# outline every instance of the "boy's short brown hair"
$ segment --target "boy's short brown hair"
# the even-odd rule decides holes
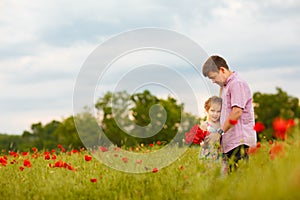
[[[220,67],[225,67],[223,68],[229,69],[229,68],[224,58],[221,57],[216,55],[212,55],[214,56],[211,56],[207,59],[202,68],[202,74],[206,77],[207,77],[209,72],[219,72]]]

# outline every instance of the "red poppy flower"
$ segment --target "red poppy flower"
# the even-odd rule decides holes
[[[122,150],[120,147],[116,147],[115,146],[114,151],[118,152]]]
[[[85,148],[83,146],[81,149],[80,147],[80,152],[86,151],[85,150]]]
[[[14,164],[18,162],[16,160],[12,160],[10,163],[10,164]]]
[[[256,122],[253,128],[257,133],[260,133],[264,131],[265,129],[265,128],[264,124],[260,122]]]
[[[36,153],[35,153],[31,155],[31,157],[36,159],[37,158],[40,156]]]
[[[63,160],[58,160],[60,161],[57,161],[54,165],[50,163],[49,166],[51,168],[56,167],[68,169],[73,171],[77,171],[73,166],[67,163],[62,161]]]
[[[109,149],[103,146],[100,146],[99,149],[103,152],[109,151],[107,150]]]
[[[17,155],[17,153],[13,151],[11,151],[10,150],[9,155],[16,157],[15,155]]]
[[[152,172],[154,173],[158,172],[158,168],[153,168]]]
[[[97,179],[95,178],[91,178],[90,181],[93,182],[97,182]]]
[[[24,169],[25,168],[21,166],[19,167],[20,171],[23,171]]]
[[[256,153],[257,149],[257,147],[249,147],[248,151],[246,152],[250,155],[251,155],[255,153]]]
[[[0,164],[1,162],[2,166],[6,166],[7,164],[7,159],[4,157],[0,157]]]
[[[64,168],[68,168],[69,164],[65,162],[63,162],[63,166]]]
[[[76,149],[72,149],[71,153],[72,152],[73,153],[77,153],[80,152]]]
[[[272,147],[269,152],[270,154],[271,159],[274,160],[274,158],[279,156],[282,157],[285,155],[284,147],[283,144],[279,143],[280,144],[276,144],[273,146]]]
[[[267,142],[271,145],[274,143],[272,142],[274,141],[270,140]]]
[[[27,159],[26,158],[23,162],[23,165],[26,167],[31,167],[31,162]]]
[[[56,158],[57,158],[55,154],[52,155],[52,160],[56,160]]]
[[[50,155],[48,154],[46,154],[44,158],[46,160],[50,160]]]
[[[36,147],[33,147],[32,149],[35,154],[38,150]]]
[[[122,160],[125,164],[126,163],[128,162],[128,158],[127,157],[123,157]]]
[[[152,147],[155,145],[152,143],[150,143],[149,146]]]
[[[236,125],[238,122],[238,120],[235,120],[229,119],[229,123],[232,125]]]
[[[256,147],[259,148],[261,147],[261,143],[259,142],[258,141]]]
[[[273,123],[273,127],[275,131],[284,132],[287,130],[288,122],[285,120],[281,118],[278,118],[274,119]]]
[[[61,160],[60,160],[56,162],[54,166],[57,167],[63,167],[64,166],[64,162]]]
[[[286,134],[288,127],[288,122],[285,120],[281,118],[276,118],[276,120],[275,118],[273,122],[274,136],[277,138],[279,138],[283,140],[286,138]]]
[[[88,161],[92,160],[92,156],[86,155],[84,157],[86,161]]]
[[[294,119],[290,119],[286,122],[288,123],[288,127],[292,127],[296,125],[295,124]]]
[[[77,171],[73,166],[69,165],[68,164],[68,169],[72,171]]]
[[[22,152],[21,154],[24,156],[28,156],[29,152]]]
[[[194,144],[200,144],[205,138],[207,134],[208,136],[208,132],[203,130],[198,127],[196,134],[193,141]]]
[[[186,132],[185,135],[185,140],[186,144],[190,144],[192,143],[196,144],[200,144],[204,139],[208,133],[207,131],[203,131],[196,123],[190,130],[190,132]]]
[[[157,141],[157,145],[161,145],[161,141]]]
[[[72,170],[73,168],[71,165],[65,162],[64,163],[64,168]]]
[[[60,148],[61,150],[62,146],[61,144],[60,144],[58,144],[58,148]]]

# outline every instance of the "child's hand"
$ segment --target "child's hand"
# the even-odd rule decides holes
[[[207,124],[205,122],[201,122],[200,126],[200,130],[201,129],[206,131],[207,129]]]
[[[213,145],[219,142],[220,142],[220,134],[215,132],[213,133],[211,133],[205,137],[204,143]]]

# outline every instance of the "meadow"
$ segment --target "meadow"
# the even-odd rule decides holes
[[[257,147],[250,150],[250,158],[248,163],[240,163],[238,170],[228,176],[221,176],[219,164],[208,162],[199,162],[198,157],[200,147],[196,145],[190,147],[183,155],[170,165],[161,169],[157,168],[146,168],[141,161],[126,159],[118,157],[118,153],[111,149],[99,150],[101,154],[114,156],[125,165],[131,162],[144,167],[146,173],[127,173],[115,170],[101,163],[86,150],[76,150],[66,151],[60,144],[56,150],[45,151],[33,148],[25,152],[7,152],[3,150],[0,156],[0,172],[1,176],[0,199],[4,200],[13,199],[47,200],[56,199],[134,199],[300,199],[300,144],[299,129],[295,129],[286,140],[263,141],[257,144]],[[150,146],[139,147],[139,153],[145,153],[159,148],[158,143]],[[174,152],[178,151],[180,147],[174,147]]]

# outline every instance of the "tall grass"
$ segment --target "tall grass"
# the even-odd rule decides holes
[[[255,153],[251,154],[248,163],[241,163],[237,171],[225,177],[220,176],[220,167],[216,164],[208,162],[200,163],[198,159],[199,147],[192,147],[187,150],[184,155],[167,167],[160,169],[154,173],[150,168],[148,173],[136,174],[125,173],[112,169],[101,163],[95,158],[89,161],[85,161],[85,155],[89,154],[86,150],[78,153],[56,153],[56,160],[45,160],[44,152],[40,151],[37,158],[32,158],[32,153],[26,156],[20,154],[15,157],[11,155],[6,155],[7,159],[7,166],[0,166],[1,183],[0,192],[0,199],[27,199],[38,200],[43,199],[47,200],[72,199],[166,199],[300,199],[300,143],[299,130],[296,130],[292,137],[285,141],[277,142],[270,144],[267,142],[262,142],[260,148],[257,148]],[[270,155],[270,148],[280,144],[284,149],[279,152],[275,153],[273,160]],[[59,159],[71,166],[73,170],[66,168],[53,166]],[[26,167],[22,164],[26,158],[31,162],[31,167]],[[174,147],[174,152],[176,149],[181,147]],[[107,151],[107,154],[114,152]],[[21,165],[24,169],[20,170]]]

